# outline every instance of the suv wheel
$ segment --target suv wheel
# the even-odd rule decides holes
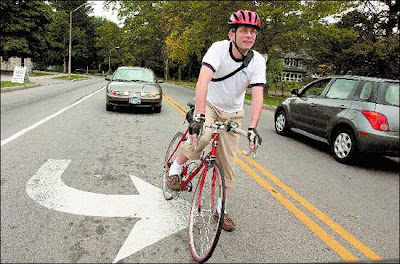
[[[285,135],[289,134],[289,132],[290,128],[287,122],[287,118],[286,113],[284,110],[281,110],[276,114],[275,119],[275,129],[277,133],[281,135]]]
[[[353,132],[351,130],[347,129],[339,129],[335,134],[333,138],[332,145],[332,150],[336,160],[341,163],[345,163],[346,164],[350,163],[350,161],[352,161],[356,155],[357,150],[356,149],[356,139]]]

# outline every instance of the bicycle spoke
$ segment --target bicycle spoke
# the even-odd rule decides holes
[[[162,188],[164,196],[165,199],[168,200],[179,197],[180,191],[174,191],[169,189],[166,185],[166,180],[169,173],[169,168],[171,164],[175,159],[181,148],[183,144],[183,140],[184,141],[181,137],[186,135],[186,133],[184,134],[180,132],[177,132],[171,141],[167,150],[164,160],[164,165],[163,163],[164,168],[162,176]]]
[[[198,181],[196,189],[193,195],[192,207],[191,211],[189,228],[190,242],[192,255],[196,261],[203,262],[207,260],[211,255],[217,244],[221,230],[222,223],[213,219],[215,201],[217,200],[219,194],[224,194],[225,188],[223,188],[224,184],[224,180],[221,176],[222,173],[219,166],[215,164],[209,167],[205,167],[205,171],[199,172],[200,179]],[[216,174],[212,172],[216,170]]]

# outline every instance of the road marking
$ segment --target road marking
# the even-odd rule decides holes
[[[341,257],[346,261],[353,262],[360,260],[355,256],[324,230],[314,221],[298,208],[289,200],[277,191],[270,185],[260,176],[246,164],[241,160],[237,156],[235,160],[250,176],[251,176],[266,190],[277,200],[296,216],[306,226],[324,242],[330,247]]]
[[[69,109],[82,102],[100,91],[105,88],[105,86],[97,90],[92,93],[85,96],[80,99],[72,104],[49,116],[24,129],[23,129],[4,140],[1,141],[1,146],[2,146],[14,140],[33,129],[43,124],[53,118],[59,115]]]
[[[288,194],[301,204],[308,210],[319,218],[323,222],[331,228],[340,236],[356,248],[369,259],[374,261],[383,259],[371,249],[352,235],[344,230],[340,225],[336,223],[306,200],[281,182],[278,178],[268,171],[255,161],[242,155],[240,151],[237,150],[238,154],[243,156],[248,162],[254,166],[268,177]],[[308,217],[292,203],[279,193],[280,200],[279,198],[278,200],[323,241],[328,245],[346,261],[357,261],[358,259],[343,246]],[[279,194],[272,187],[248,166],[238,158],[234,160],[264,188],[275,198]],[[181,114],[185,115],[187,110],[176,102],[170,97],[164,95],[173,106],[178,109]]]
[[[330,228],[347,241],[357,249],[363,254],[371,260],[378,261],[384,260],[380,256],[362,242],[360,241],[354,236],[349,233],[337,223],[330,219],[330,218],[309,202],[298,194],[292,189],[286,185],[274,175],[262,166],[253,160],[239,153],[239,150],[238,152],[248,163],[253,165],[273,182],[292,197],[323,222],[327,224]]]
[[[135,224],[116,256],[114,263],[129,256],[142,249],[157,242],[162,239],[188,227],[188,222],[187,213],[190,207],[188,202],[181,199],[175,199],[170,201],[166,201],[163,196],[162,190],[132,175],[130,177],[138,191],[140,195],[109,195],[82,191],[65,185],[61,178],[62,174],[67,168],[71,162],[70,160],[62,160],[48,159],[32,178],[27,182],[26,189],[29,196],[38,203],[43,206],[53,210],[74,214],[91,216],[112,217],[130,217],[141,218]]]
[[[181,106],[170,97],[163,93],[163,97],[178,110],[182,115],[186,115],[187,110],[183,107]]]

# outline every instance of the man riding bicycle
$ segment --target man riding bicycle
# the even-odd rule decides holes
[[[261,24],[260,19],[256,12],[240,10],[232,14],[228,22],[229,26],[228,40],[214,42],[208,50],[203,59],[196,87],[195,100],[195,108],[193,119],[189,125],[189,130],[192,140],[185,142],[183,148],[171,166],[167,180],[167,186],[173,190],[180,190],[180,176],[183,164],[188,160],[199,159],[203,149],[207,146],[211,139],[212,130],[204,129],[204,133],[198,143],[198,149],[194,149],[199,132],[206,125],[218,121],[234,120],[240,125],[244,112],[243,108],[246,89],[250,84],[252,88],[252,97],[250,123],[248,129],[250,151],[255,151],[255,142],[261,143],[261,139],[256,130],[263,106],[263,88],[266,82],[266,62],[261,54],[251,49],[254,44]],[[222,167],[225,174],[226,192],[234,185],[234,165],[236,149],[238,144],[238,134],[224,132],[220,134],[217,157],[217,161]],[[236,228],[230,216],[225,211],[223,230],[232,231]],[[217,206],[216,219],[221,210],[221,201],[219,198]]]

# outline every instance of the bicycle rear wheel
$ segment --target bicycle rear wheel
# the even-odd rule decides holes
[[[180,142],[183,134],[182,132],[177,132],[172,139],[169,145],[165,156],[164,163],[164,169],[162,175],[162,186],[163,194],[165,199],[168,200],[175,198],[179,196],[179,191],[174,191],[168,188],[166,184],[166,180],[168,175],[169,175],[169,169],[171,165],[180,151],[183,145],[184,141],[181,142]],[[180,143],[180,144],[178,146],[179,141]]]
[[[204,262],[210,258],[218,242],[223,222],[225,202],[225,181],[223,172],[220,166],[216,163],[212,161],[201,173],[194,194],[190,213],[189,224],[190,248],[192,256],[197,262]],[[216,214],[218,200],[218,196],[222,197],[222,206],[220,215]],[[204,170],[207,174],[203,177]]]

